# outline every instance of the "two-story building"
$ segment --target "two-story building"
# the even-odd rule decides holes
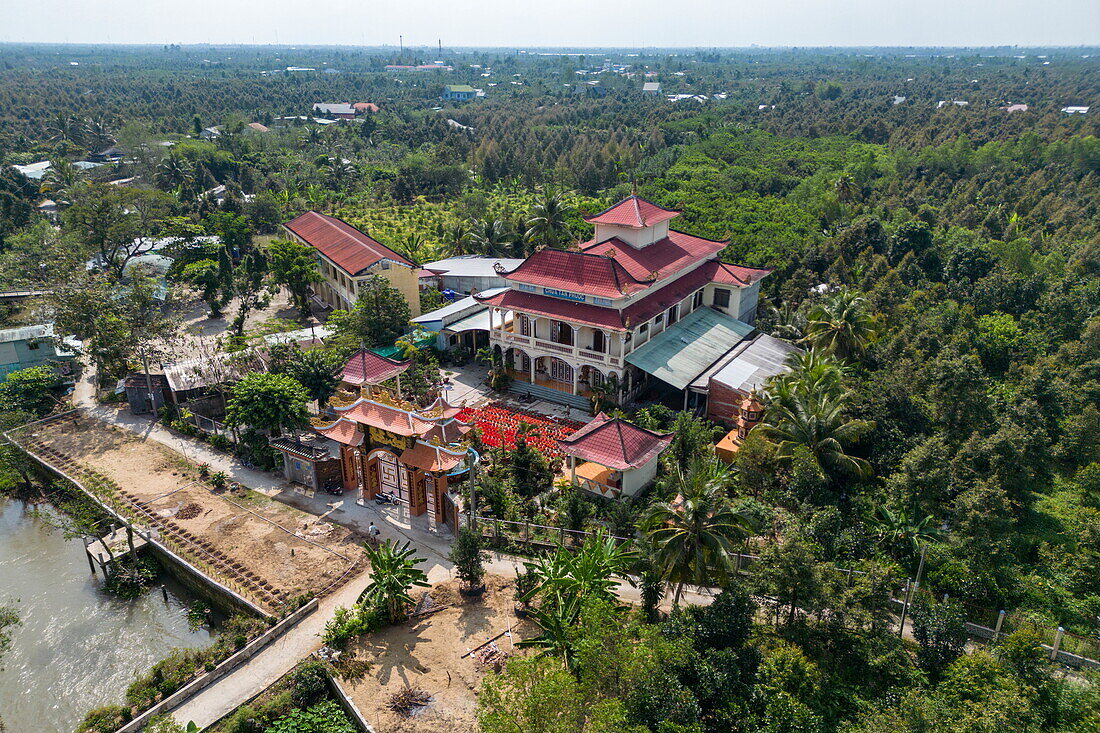
[[[613,376],[618,380],[625,401],[637,396],[650,385],[683,392],[685,406],[693,394],[688,388],[691,383],[726,357],[744,340],[753,337],[760,282],[771,271],[720,262],[718,255],[728,244],[676,231],[668,225],[680,213],[656,205],[635,195],[586,220],[595,226],[594,238],[572,249],[539,249],[515,269],[499,271],[509,286],[504,292],[476,297],[489,308],[489,341],[510,371],[516,391],[586,409],[591,391]]]
[[[284,229],[290,237],[315,249],[318,257],[318,267],[323,281],[314,286],[315,296],[324,307],[347,309],[352,307],[358,298],[359,290],[370,277],[380,276],[386,278],[390,284],[404,296],[414,317],[420,315],[418,267],[408,259],[342,220],[316,211],[309,211],[284,224]]]

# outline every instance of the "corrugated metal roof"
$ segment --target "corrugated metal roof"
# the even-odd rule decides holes
[[[802,351],[798,347],[766,334],[759,333],[750,341],[745,341],[712,367],[695,379],[690,386],[695,391],[706,391],[712,381],[727,387],[747,393],[760,388],[768,378],[787,371],[786,362],[788,355]]]
[[[447,326],[444,326],[444,330],[455,333],[458,333],[471,330],[483,330],[488,331],[490,328],[490,316],[488,308],[483,308],[482,310]]]
[[[42,324],[26,326],[0,330],[0,343],[5,343],[33,339],[52,338],[54,335],[54,328],[52,323],[47,324]]]
[[[744,322],[703,306],[656,336],[650,341],[626,357],[627,362],[680,390],[685,389],[691,382],[739,344],[744,338],[753,332],[754,328]]]

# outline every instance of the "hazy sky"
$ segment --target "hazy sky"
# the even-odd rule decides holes
[[[255,43],[368,45],[397,44],[400,33],[408,45],[434,45],[439,38],[445,46],[745,46],[753,44],[784,46],[841,45],[1100,45],[1100,0],[537,0],[161,0],[0,0],[0,41],[148,43]]]

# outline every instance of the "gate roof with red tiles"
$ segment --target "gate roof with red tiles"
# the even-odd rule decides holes
[[[362,386],[378,384],[390,379],[407,370],[411,365],[411,361],[407,360],[399,362],[381,356],[368,349],[357,352],[349,358],[341,374],[342,381],[349,384]]]

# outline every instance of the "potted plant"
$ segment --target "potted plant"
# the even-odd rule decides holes
[[[469,527],[462,527],[453,545],[448,559],[454,564],[455,573],[462,583],[460,591],[465,596],[480,596],[485,590],[483,579],[485,574],[484,561],[488,555],[482,550],[482,538],[479,532]]]

